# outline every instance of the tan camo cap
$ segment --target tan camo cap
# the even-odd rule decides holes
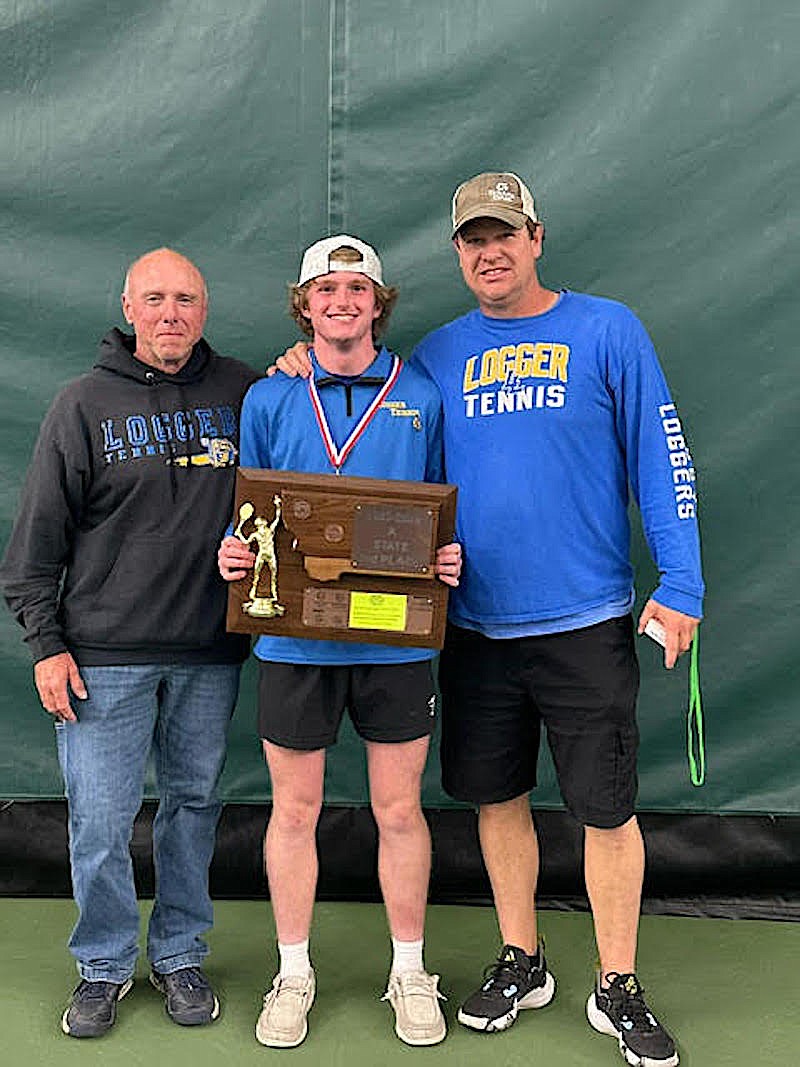
[[[478,175],[461,184],[453,195],[452,212],[453,237],[468,220],[484,217],[495,218],[517,229],[523,227],[528,219],[533,223],[539,223],[532,194],[524,183],[516,174],[509,172],[487,172]]]

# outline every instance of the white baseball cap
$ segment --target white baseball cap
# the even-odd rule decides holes
[[[351,271],[364,274],[379,285],[383,285],[381,262],[375,250],[369,245],[355,237],[344,235],[339,235],[326,238],[315,243],[306,250],[303,256],[298,283],[301,286],[317,277],[336,271]],[[338,257],[337,253],[345,253]]]

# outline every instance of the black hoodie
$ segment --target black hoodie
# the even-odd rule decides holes
[[[217,572],[216,551],[231,516],[241,400],[257,375],[246,364],[220,356],[201,338],[183,369],[174,375],[163,374],[134,357],[135,338],[113,328],[101,342],[99,358],[92,371],[66,386],[55,400],[43,422],[23,491],[19,512],[0,571],[3,590],[36,661],[66,650],[72,653],[79,665],[121,665],[135,663],[232,663],[246,658],[248,639],[224,632],[226,585]]]

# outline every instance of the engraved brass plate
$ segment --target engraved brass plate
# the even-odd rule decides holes
[[[331,627],[338,629],[347,627],[351,616],[351,591],[331,588],[308,587],[304,590],[303,603],[303,625],[310,628]],[[426,637],[432,634],[434,617],[434,602],[432,597],[413,595],[406,595],[405,633]]]
[[[352,567],[378,572],[382,571],[394,573],[427,574],[430,568],[434,526],[434,511],[423,506],[358,503],[355,508],[353,528]]]

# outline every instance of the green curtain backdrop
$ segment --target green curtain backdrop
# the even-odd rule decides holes
[[[127,263],[148,248],[169,243],[187,253],[204,270],[212,295],[207,334],[218,349],[260,366],[295,336],[285,309],[287,287],[306,244],[329,232],[352,231],[380,247],[387,277],[402,290],[389,340],[404,354],[426,331],[470,306],[448,242],[448,201],[457,182],[483,169],[513,169],[529,179],[547,226],[545,282],[620,298],[638,311],[652,333],[676,397],[700,473],[704,559],[709,592],[702,634],[702,669],[708,737],[708,784],[698,791],[688,784],[685,748],[686,666],[664,673],[655,646],[643,639],[641,807],[652,810],[800,813],[796,531],[800,522],[796,445],[800,390],[797,365],[798,8],[787,0],[498,0],[489,6],[472,0],[227,0],[12,0],[0,6],[0,465],[0,535],[4,544],[38,425],[57,388],[92,364],[96,342],[110,325],[121,324],[118,296]],[[26,650],[7,612],[0,622],[0,797],[39,798],[61,794],[51,728],[35,697]],[[252,670],[248,670],[233,730],[224,794],[229,800],[260,799],[268,794],[255,732]],[[330,761],[328,797],[336,803],[364,801],[363,758],[350,730]],[[642,597],[656,580],[640,537],[635,550]],[[444,805],[433,760],[426,776],[426,803]],[[540,802],[557,804],[550,768],[545,765]]]

